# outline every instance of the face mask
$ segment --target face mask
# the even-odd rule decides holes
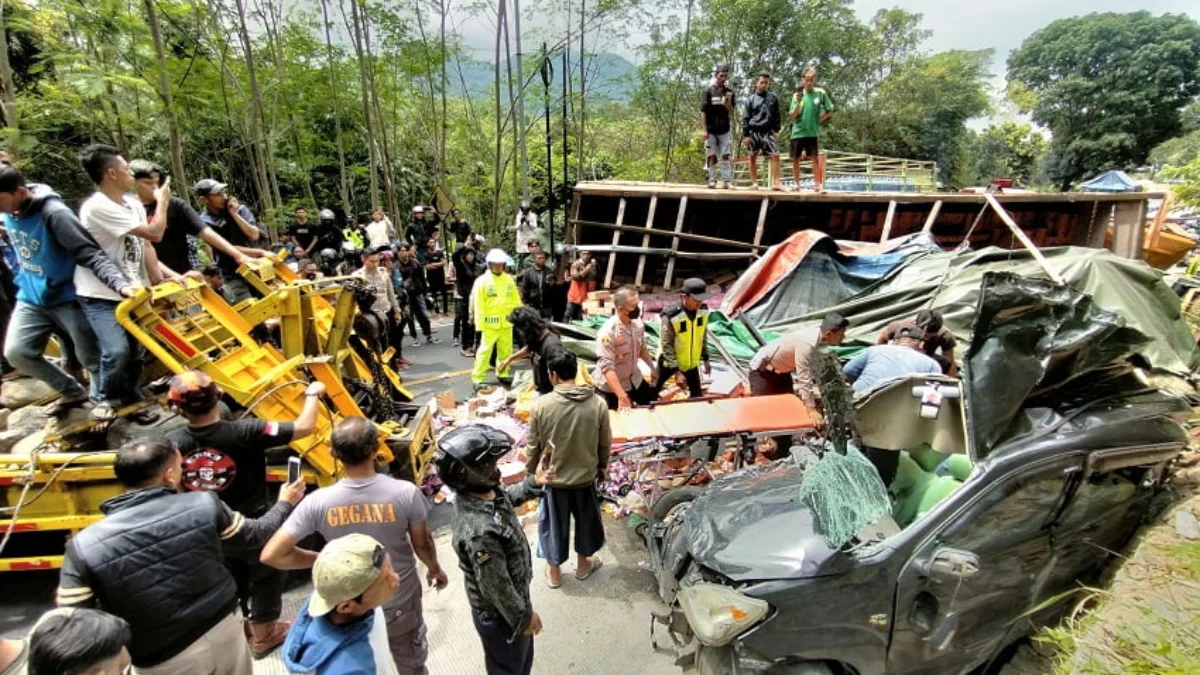
[[[317,277],[317,273],[313,272],[309,272],[305,274],[305,276],[308,280],[315,280]]]
[[[627,315],[630,320],[634,320],[638,319],[641,315],[641,307],[637,306],[627,312]]]

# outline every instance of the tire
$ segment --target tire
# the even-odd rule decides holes
[[[702,493],[702,488],[694,486],[682,486],[667,492],[655,502],[650,511],[650,522],[662,522],[677,507],[693,500]]]
[[[835,670],[826,663],[822,662],[807,662],[805,663],[789,664],[778,666],[769,670],[768,675],[835,675]]]

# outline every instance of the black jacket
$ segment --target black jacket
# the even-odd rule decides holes
[[[456,291],[462,298],[469,298],[476,278],[479,276],[479,265],[468,263],[465,258],[467,251],[474,250],[462,245],[452,254],[451,261],[454,268],[456,277],[455,284]],[[481,254],[476,251],[476,262]]]
[[[527,269],[522,273],[518,281],[520,293],[525,304],[536,309],[543,309],[546,305],[546,292],[551,284],[554,274],[553,270],[548,265],[540,270],[535,266]]]
[[[533,611],[530,596],[530,584],[532,580],[532,566],[530,548],[513,507],[540,496],[542,492],[530,477],[523,482],[499,492],[494,500],[485,500],[462,491],[457,494],[456,515],[453,524],[453,545],[462,571],[469,603],[474,613],[498,619],[511,631],[509,642],[517,638],[530,624]]]
[[[263,546],[293,510],[289,503],[277,502],[261,519],[251,520],[230,509],[212,492],[177,493],[170,487],[153,487],[128,492],[108,500],[100,506],[106,517],[87,527],[68,542],[56,598],[59,606],[96,606],[129,622],[134,637],[129,648],[134,666],[148,668],[176,656],[232,612],[237,607],[235,582],[223,563],[223,545],[242,553]]]
[[[780,103],[775,94],[769,91],[762,94],[755,92],[747,101],[743,121],[743,136],[747,136],[751,133],[776,133],[780,131],[781,125]]]

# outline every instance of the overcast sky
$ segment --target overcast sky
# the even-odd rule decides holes
[[[860,0],[854,4],[860,16],[866,21],[880,8],[898,6],[924,15],[924,27],[933,32],[925,47],[929,50],[996,48],[997,53],[994,77],[1002,80],[1006,55],[1033,32],[1056,19],[1093,12],[1131,12],[1145,9],[1156,14],[1169,13],[1189,14],[1200,20],[1200,0],[990,0],[985,2],[978,0]],[[489,60],[494,46],[494,17],[466,17],[460,14],[455,18],[467,47],[476,58]],[[533,11],[531,1],[522,8],[523,32],[526,41],[525,52],[535,50],[546,30],[544,11]],[[635,36],[624,45],[600,36],[596,49],[619,54],[636,61],[635,45],[645,42],[646,36]],[[589,38],[589,49],[593,48]]]

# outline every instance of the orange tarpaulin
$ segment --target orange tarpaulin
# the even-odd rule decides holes
[[[669,403],[649,408],[636,408],[624,411],[609,411],[614,443],[618,443],[660,438],[693,438],[709,436],[726,436],[748,433],[791,431],[815,427],[806,405],[797,397],[789,394]]]

